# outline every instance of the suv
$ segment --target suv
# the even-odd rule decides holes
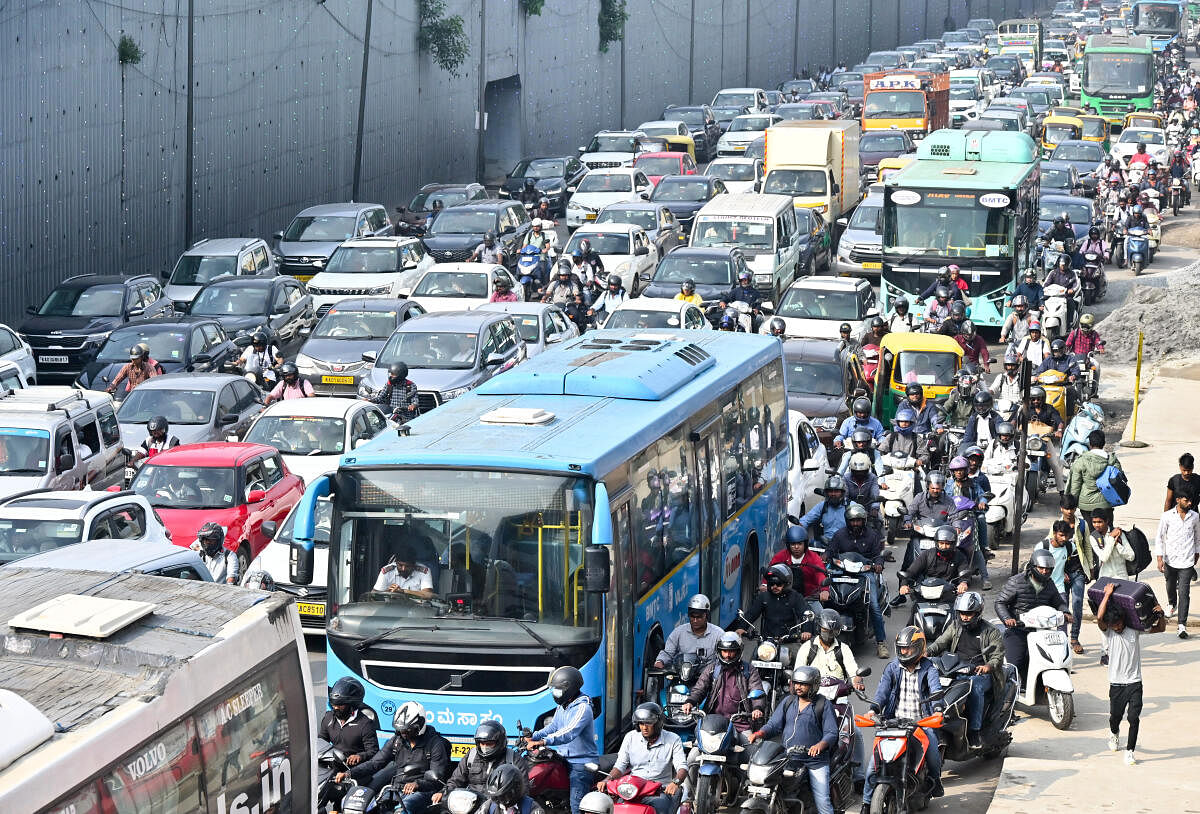
[[[407,297],[414,285],[434,262],[419,239],[413,237],[388,236],[364,238],[346,241],[335,250],[325,267],[308,282],[307,289],[313,300],[317,317],[323,317],[336,302],[350,298],[376,297],[392,299]]]
[[[868,281],[862,278],[817,276],[804,276],[794,282],[782,297],[774,313],[785,321],[785,335],[789,337],[839,339],[839,326],[846,321],[851,327],[851,339],[860,343],[869,330],[870,319],[880,314],[877,298]],[[763,323],[762,333],[769,333],[769,319]]]
[[[135,540],[142,543],[170,544],[170,537],[161,519],[145,498],[130,491],[55,491],[47,489],[35,489],[10,496],[0,502],[0,563],[7,563],[35,554],[65,547],[87,540],[101,539]]]
[[[264,240],[256,238],[216,238],[200,240],[182,254],[172,271],[164,273],[167,296],[171,298],[177,310],[183,311],[203,286],[220,276],[231,275],[274,275],[277,271],[275,257]]]
[[[789,339],[782,344],[789,413],[805,415],[812,423],[818,439],[826,448],[830,448],[842,422],[851,415],[851,406],[854,399],[861,395],[870,395],[871,389],[858,358],[837,339]]]
[[[10,494],[35,488],[80,489],[87,485],[94,489],[120,484],[124,476],[124,447],[112,397],[106,393],[59,386],[37,386],[0,394],[0,493]]]
[[[681,121],[686,124],[695,144],[695,157],[697,161],[711,161],[716,155],[716,146],[721,134],[721,130],[709,105],[697,105],[695,106],[670,106],[664,110],[660,118],[664,120]]]
[[[355,238],[393,234],[393,227],[383,206],[379,204],[349,202],[319,205],[302,210],[283,232],[275,232],[276,250],[282,259],[280,271],[306,282],[322,269],[335,249],[345,241]]]
[[[247,337],[262,329],[280,345],[298,339],[303,329],[311,329],[317,320],[312,298],[301,281],[285,276],[264,278],[228,277],[219,278],[208,285],[198,294],[190,307],[190,315],[214,318],[230,338],[237,342],[239,337]]]
[[[631,166],[637,155],[648,150],[640,142],[647,135],[640,131],[615,131],[603,130],[595,134],[588,146],[579,148],[580,161],[590,170]]]
[[[496,233],[498,246],[504,253],[504,264],[515,270],[518,252],[530,227],[530,215],[520,202],[509,199],[496,199],[461,204],[439,213],[429,226],[423,239],[424,246],[435,263],[464,262],[469,260],[477,247],[483,242],[485,232],[490,231]]]
[[[399,206],[396,210],[403,221],[408,222],[417,219],[423,220],[430,214],[435,203],[439,203],[446,208],[489,198],[488,192],[484,186],[474,182],[468,183],[434,183],[426,184],[421,187],[407,206]]]
[[[25,310],[29,316],[17,330],[34,351],[40,380],[58,383],[72,383],[114,330],[139,317],[152,318],[174,314],[173,304],[165,295],[159,281],[149,274],[128,277],[85,274],[67,278],[54,289],[40,306],[30,306]]]

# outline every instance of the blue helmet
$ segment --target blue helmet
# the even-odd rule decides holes
[[[917,419],[917,413],[910,407],[904,405],[899,407],[893,419],[893,423],[897,431],[907,435],[915,432],[915,423]],[[900,427],[898,422],[909,422],[909,427]]]
[[[795,543],[802,542],[807,543],[809,535],[808,530],[798,525],[789,526],[785,534],[785,546],[789,546]]]

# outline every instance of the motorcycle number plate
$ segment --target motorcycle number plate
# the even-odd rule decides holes
[[[1042,451],[1027,450],[1027,454],[1030,456],[1035,457],[1041,457],[1046,454]]]
[[[353,376],[322,375],[321,380],[323,384],[336,384],[353,385],[355,380]]]
[[[1062,645],[1066,643],[1066,635],[1060,631],[1048,631],[1043,634],[1045,643],[1052,645]]]
[[[781,662],[775,661],[768,661],[752,660],[751,665],[756,668],[763,669],[781,669],[783,665]]]
[[[856,584],[860,581],[856,578],[844,577],[834,577],[831,581],[837,583],[841,583]]]
[[[919,547],[922,550],[926,550],[931,549],[935,546],[935,541],[931,539],[924,539],[920,542]]]
[[[713,754],[701,754],[701,760],[706,761],[719,762],[724,763],[727,759],[725,755]]]
[[[760,785],[746,784],[747,791],[758,796],[769,796],[771,793],[771,789]]]
[[[676,704],[682,704],[688,701],[688,695],[677,693],[671,693],[669,697],[669,703]]]

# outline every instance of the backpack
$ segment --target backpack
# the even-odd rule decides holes
[[[1141,530],[1135,526],[1124,534],[1134,553],[1134,559],[1125,562],[1126,571],[1129,576],[1135,577],[1151,563],[1152,557],[1147,537]]]
[[[1127,504],[1131,491],[1125,473],[1114,464],[1115,458],[1110,457],[1108,465],[1096,479],[1096,486],[1106,501],[1113,507],[1117,507]]]
[[[835,659],[847,681],[851,678],[845,666],[840,641],[835,651]],[[806,662],[806,665],[811,666],[817,655],[819,645],[816,639],[810,639],[810,646]]]

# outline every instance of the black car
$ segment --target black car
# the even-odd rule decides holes
[[[841,424],[851,413],[852,401],[858,396],[871,394],[860,361],[840,340],[814,339],[789,339],[783,343],[785,375],[789,410],[796,410],[809,418],[816,429],[819,440],[829,448]]]
[[[696,213],[715,196],[727,192],[724,182],[718,178],[701,175],[668,175],[662,177],[654,188],[649,200],[666,206],[675,218],[689,233]]]
[[[497,199],[463,204],[442,211],[428,227],[422,241],[429,255],[436,263],[468,261],[474,251],[482,242],[487,231],[494,231],[504,253],[505,264],[514,269],[519,249],[530,226],[529,214],[521,203],[513,200]]]
[[[1000,55],[988,59],[985,65],[1000,81],[1015,85],[1023,81],[1025,77],[1025,71],[1021,60],[1014,56],[1008,55]]]
[[[156,318],[174,314],[174,305],[164,292],[159,280],[149,274],[127,277],[86,274],[67,278],[51,292],[40,306],[30,306],[25,310],[29,317],[18,327],[18,332],[31,347],[37,364],[39,380],[43,383],[69,383],[74,381],[114,330],[137,318]]]
[[[373,297],[342,299],[325,314],[311,331],[302,331],[306,338],[295,359],[300,374],[312,384],[317,395],[356,397],[360,380],[370,370],[370,365],[363,361],[363,354],[372,351],[378,352],[396,329],[410,318],[425,313],[421,306],[412,301]]]
[[[721,133],[725,133],[735,117],[749,112],[749,108],[742,106],[721,106],[710,108]]]
[[[431,183],[422,186],[414,196],[407,206],[400,206],[396,209],[400,222],[407,223],[424,220],[430,214],[435,203],[440,203],[444,208],[490,198],[486,189],[479,183]]]
[[[736,248],[697,248],[681,247],[660,260],[652,276],[646,278],[646,285],[641,296],[667,299],[671,299],[680,293],[682,282],[690,279],[695,283],[696,291],[707,306],[715,304],[724,298],[737,282],[740,273],[749,270],[741,250]]]
[[[916,148],[912,138],[905,130],[882,130],[863,133],[859,142],[859,156],[863,174],[869,174],[873,175],[881,159],[896,157],[912,152]]]
[[[833,254],[832,239],[824,220],[811,209],[802,208],[796,209],[799,243],[799,260],[802,271],[800,276],[811,274],[820,269],[829,269]]]
[[[520,199],[526,180],[532,180],[540,196],[548,197],[550,208],[565,218],[566,210],[566,187],[575,186],[588,170],[576,156],[554,156],[552,157],[524,157],[505,178],[498,193],[501,198]]]
[[[707,105],[697,105],[693,106],[667,106],[659,119],[669,121],[680,121],[686,124],[695,144],[695,157],[697,161],[708,161],[717,155],[717,146],[722,130],[711,108]]]
[[[216,319],[228,335],[238,342],[238,337],[247,337],[260,328],[280,346],[299,337],[302,329],[312,327],[316,320],[312,298],[302,283],[289,277],[262,278],[220,277],[201,290],[192,302],[189,313],[194,316],[206,316]]]
[[[113,332],[94,358],[87,363],[76,384],[85,389],[104,390],[129,360],[129,348],[144,341],[150,348],[149,356],[163,368],[164,373],[191,372],[220,372],[225,362],[238,358],[240,351],[225,333],[217,320],[209,317],[176,317],[160,320],[137,320]]]

